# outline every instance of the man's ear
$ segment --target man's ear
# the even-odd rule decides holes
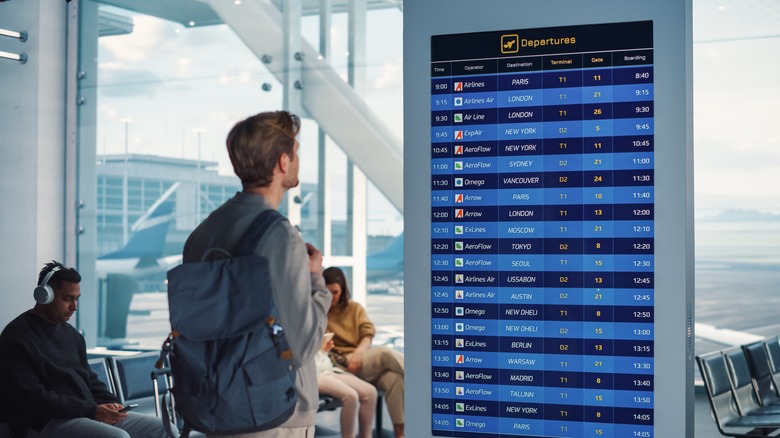
[[[290,157],[286,153],[281,153],[277,162],[277,166],[282,174],[284,174],[288,172],[290,161]]]

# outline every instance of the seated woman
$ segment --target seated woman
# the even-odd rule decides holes
[[[372,426],[377,398],[377,391],[372,385],[347,372],[333,366],[327,354],[333,347],[334,343],[328,333],[323,341],[322,347],[315,357],[318,373],[318,388],[320,393],[329,395],[341,401],[342,405],[340,419],[341,437],[346,438],[355,438],[355,425],[357,416],[359,427],[358,438],[372,438]]]
[[[343,362],[339,364],[354,374],[384,391],[389,413],[394,426],[395,438],[404,437],[404,355],[386,346],[371,348],[372,339],[375,334],[375,329],[361,304],[351,301],[345,275],[342,270],[333,266],[323,272],[327,288],[331,291],[333,300],[328,315],[328,330],[334,333],[333,341],[335,345],[333,349],[336,358],[343,357]]]

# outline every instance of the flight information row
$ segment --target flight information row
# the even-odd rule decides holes
[[[638,152],[652,152],[654,148],[653,135],[635,135],[633,136],[620,136],[555,139],[529,139],[519,142],[515,140],[467,142],[459,142],[452,144],[448,142],[432,144],[432,158],[447,158],[501,156],[569,155],[590,154],[597,154],[602,156],[613,153]]]
[[[653,229],[653,221],[638,221],[634,222],[620,221],[601,221],[573,222],[549,220],[545,222],[534,221],[472,222],[465,224],[443,223],[437,222],[433,223],[431,229],[431,235],[433,239],[470,237],[469,238],[495,237],[504,238],[533,237],[593,238],[602,239],[607,242],[612,238],[635,238],[639,241],[652,237]],[[596,241],[594,249],[603,249],[605,253],[609,247],[602,245],[609,244]]]
[[[654,277],[652,272],[613,272],[541,271],[464,271],[460,273],[454,273],[450,270],[434,270],[432,272],[432,286],[460,286],[501,287],[552,287],[575,288],[601,287],[622,288],[654,288]]]
[[[509,173],[518,173],[548,171],[581,171],[585,170],[598,171],[616,171],[638,169],[653,169],[653,152],[627,152],[625,153],[603,154],[581,154],[521,156],[477,157],[433,158],[431,162],[432,174],[448,174],[454,171],[459,172],[469,169],[473,169],[478,173],[494,173],[498,175]]]
[[[577,89],[567,88],[552,88],[532,90],[481,91],[471,92],[460,95],[444,94],[433,94],[430,100],[432,111],[451,111],[455,112],[471,109],[491,109],[511,107],[591,104],[601,104],[607,107],[611,104],[622,102],[629,102],[652,101],[654,97],[654,85],[649,83],[620,85],[606,87],[585,87]]]
[[[608,136],[652,135],[654,130],[654,123],[653,118],[630,118],[624,119],[568,121],[550,122],[538,122],[518,123],[499,125],[480,125],[460,127],[456,126],[435,126],[431,128],[431,137],[434,144],[441,142],[480,141],[541,139],[559,139],[564,140],[570,138]]]
[[[653,65],[641,65],[639,66],[585,69],[568,68],[549,72],[513,72],[501,73],[491,72],[484,69],[478,74],[472,74],[465,78],[458,75],[442,76],[433,77],[431,81],[431,94],[455,94],[473,92],[482,92],[506,90],[522,90],[546,88],[559,88],[563,89],[595,87],[600,86],[606,88],[619,85],[632,84],[646,84],[653,83]],[[471,65],[489,66],[500,61],[495,60],[471,61]]]
[[[624,221],[636,220],[651,221],[654,215],[654,204],[633,203],[631,204],[610,204],[611,210],[598,205],[594,206],[578,204],[542,205],[511,205],[507,206],[499,205],[459,207],[432,207],[431,222],[449,222],[514,221],[522,222],[535,221],[584,221],[591,220]]]
[[[504,330],[511,332],[513,328],[520,327],[520,331],[516,335],[520,336],[523,332],[523,326],[517,326],[517,321],[538,321],[601,322],[652,323],[654,319],[654,309],[651,304],[630,306],[611,305],[607,303],[596,305],[568,304],[527,304],[503,303],[491,312],[491,316],[461,315],[463,319],[479,319],[468,323],[480,325],[469,330],[473,334],[498,333]],[[454,315],[457,305],[449,306],[443,303],[432,303],[432,317],[442,319],[442,325],[434,327],[433,334],[450,334],[466,330],[463,323],[450,324],[451,321],[462,319]],[[479,308],[473,305],[460,307],[459,309],[483,312],[487,315],[489,307]],[[512,320],[510,325],[499,325],[499,318],[503,320]],[[526,330],[532,330],[531,327],[540,327],[535,325],[525,327]]]
[[[567,438],[591,437],[618,438],[632,437],[641,438],[652,438],[654,434],[652,425],[598,423],[524,419],[515,419],[511,414],[486,421],[485,417],[478,417],[461,414],[456,415],[434,414],[432,418],[433,429],[431,433],[435,436],[473,438],[499,438],[503,437],[522,438],[554,437]]]
[[[596,188],[568,188],[555,190],[540,188],[523,189],[519,188],[505,189],[477,189],[473,187],[467,190],[457,189],[451,192],[434,191],[431,199],[432,207],[437,207],[457,205],[469,206],[480,205],[499,205],[510,206],[544,204],[549,206],[558,205],[583,204],[583,212],[590,213],[594,216],[585,216],[586,220],[612,220],[614,204],[649,203],[654,203],[654,187],[620,187],[604,189],[600,187]],[[598,204],[587,204],[587,202],[598,202]],[[470,183],[476,182],[472,179]]]
[[[494,336],[488,336],[476,330],[465,331],[447,335],[438,335],[433,337],[433,349],[458,349],[478,351],[509,351],[528,350],[532,352],[542,352],[547,347],[537,344],[529,344],[530,340],[546,338],[558,339],[579,338],[576,342],[584,341],[586,336],[593,336],[592,342],[608,342],[612,340],[638,340],[645,341],[653,338],[653,330],[652,323],[626,323],[586,321],[582,322],[560,321],[551,321],[547,323],[539,321],[524,321],[509,320],[500,322]],[[486,319],[493,319],[497,317],[479,316],[469,315],[452,318],[470,325],[481,324]],[[435,311],[440,309],[433,310],[432,318],[443,319],[448,319]],[[483,326],[486,330],[493,327]]]
[[[460,188],[475,188],[482,189],[499,188],[555,188],[578,187],[604,187],[639,186],[644,187],[654,185],[654,169],[600,170],[593,171],[587,170],[564,172],[557,171],[541,172],[519,172],[516,168],[514,171],[501,174],[497,173],[498,163],[488,158],[475,158],[453,163],[453,169],[468,170],[469,174],[433,174],[431,178],[431,190],[456,190]],[[506,165],[511,162],[511,158],[507,159],[498,158]]]
[[[627,356],[648,356],[652,351],[652,328],[645,325],[617,323],[589,323],[581,325],[589,327],[583,330],[589,333],[591,329],[598,334],[599,338],[570,339],[559,331],[568,331],[568,327],[559,326],[557,331],[552,327],[547,331],[556,336],[521,336],[517,334],[505,334],[501,336],[480,336],[452,337],[457,335],[442,335],[433,337],[434,350],[438,350],[473,351],[545,353],[554,354],[589,354]],[[580,334],[579,336],[593,335],[592,333]],[[611,331],[609,329],[615,328],[616,324],[618,329]],[[435,318],[442,315],[434,314]],[[576,334],[569,335],[574,338]]]
[[[556,254],[476,254],[436,255],[432,257],[432,267],[434,271],[444,270],[456,272],[462,269],[466,269],[474,271],[509,271],[514,270],[520,272],[549,270],[554,268],[578,271],[587,269],[602,272],[608,271],[617,272],[652,272],[654,268],[654,255],[605,255],[601,254],[589,255],[573,255],[559,249]],[[561,243],[558,248],[565,247],[569,243]]]
[[[528,122],[590,120],[599,120],[623,118],[649,117],[653,115],[653,101],[641,101],[639,102],[629,102],[605,104],[565,105],[491,108],[454,111],[432,111],[432,126],[454,126],[489,125]]]
[[[465,239],[456,240],[448,239],[432,239],[431,244],[432,254],[508,254],[516,255],[529,254],[555,254],[557,258],[563,255],[594,254],[605,256],[624,254],[637,255],[635,254],[653,255],[653,239],[619,238],[610,239],[590,238],[566,238],[546,237],[544,238],[505,238],[501,239],[495,238]],[[597,267],[602,267],[604,263],[599,263]],[[546,235],[540,230],[539,235]],[[608,257],[601,260],[612,260]],[[531,233],[536,232],[529,229]]]
[[[560,400],[560,388],[566,388],[566,395],[573,400],[579,399],[583,388],[607,391],[623,388],[645,391],[650,400],[641,400],[645,404],[652,404],[652,380],[647,381],[646,377],[652,374],[653,358],[631,358],[592,356],[582,356],[571,362],[572,357],[563,357],[563,363],[572,369],[565,371],[559,369],[552,371],[538,370],[494,369],[461,369],[456,366],[432,367],[432,381],[463,384],[497,385],[506,386],[522,386],[531,391],[521,395],[527,402],[556,402]],[[499,400],[516,400],[518,396],[504,391],[499,387]],[[632,371],[615,373],[616,366],[618,370],[637,368]],[[554,388],[546,392],[544,386],[550,386]],[[563,356],[555,356],[554,360],[560,360]],[[615,361],[621,362],[615,365]],[[636,382],[642,382],[641,386]]]
[[[432,303],[457,303],[544,304],[558,304],[569,305],[573,304],[594,305],[641,306],[652,306],[655,298],[653,289],[630,289],[624,288],[618,289],[602,287],[594,288],[563,288],[559,290],[544,288],[494,288],[474,287],[453,289],[445,287],[437,287],[432,290]]]

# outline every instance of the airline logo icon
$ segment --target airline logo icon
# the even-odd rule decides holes
[[[461,418],[456,418],[455,420],[455,424],[457,428],[464,428],[465,426],[465,420]]]
[[[463,98],[461,97],[455,97],[454,100],[454,106],[458,107],[463,105]]]
[[[514,34],[501,35],[501,53],[506,54],[513,53],[517,53],[519,50],[519,40],[518,35]]]
[[[463,267],[464,265],[464,259],[462,258],[455,258],[455,267]]]
[[[455,331],[458,332],[464,332],[464,323],[456,323],[455,326]]]
[[[464,291],[462,290],[455,290],[455,299],[461,300],[464,299]]]
[[[459,284],[465,283],[464,282],[464,274],[455,274],[455,282]]]
[[[461,396],[465,395],[465,391],[464,387],[462,387],[456,386],[455,391],[455,392],[457,396]]]
[[[464,233],[464,229],[463,226],[459,225],[456,225],[455,228],[455,234],[457,235],[461,235]]]
[[[457,413],[458,412],[464,412],[465,410],[465,408],[464,403],[460,402],[459,402],[455,405]]]
[[[463,82],[455,82],[454,85],[454,91],[457,92],[462,92],[463,90]]]
[[[457,140],[462,140],[463,138],[463,131],[461,130],[456,130],[455,133],[454,139]]]
[[[456,252],[457,251],[462,251],[464,248],[463,242],[461,241],[456,241],[454,244]]]
[[[463,145],[456,145],[455,148],[455,154],[458,155],[462,155],[463,153]]]
[[[463,121],[463,115],[460,113],[455,113],[453,119],[454,123],[462,123]]]
[[[455,194],[455,202],[458,203],[463,203],[463,194]]]
[[[455,209],[455,217],[458,218],[463,218],[463,211],[465,211],[461,208],[457,209]]]
[[[456,355],[456,359],[455,363],[458,364],[463,364],[464,362],[464,355],[460,354],[458,355]]]
[[[456,348],[463,348],[464,346],[464,339],[460,338],[456,338],[455,342],[456,346]]]
[[[461,161],[455,161],[454,164],[454,170],[459,171],[463,170],[463,162]]]
[[[456,370],[455,375],[456,380],[465,380],[465,372],[463,371],[457,371]]]
[[[463,178],[461,177],[459,177],[454,179],[454,183],[455,187],[463,187]]]
[[[464,307],[455,307],[455,315],[458,316],[464,316]]]

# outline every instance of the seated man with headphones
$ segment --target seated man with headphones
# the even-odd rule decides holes
[[[117,399],[97,377],[88,365],[85,340],[73,326],[67,323],[77,309],[81,277],[76,270],[54,261],[45,265],[39,275],[39,282],[34,291],[35,307],[23,313],[7,325],[0,335],[0,415],[17,430],[33,429],[39,431],[39,437],[165,437],[161,420],[151,416],[124,412]]]

